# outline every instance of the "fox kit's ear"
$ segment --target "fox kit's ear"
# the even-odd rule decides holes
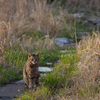
[[[32,56],[30,55],[32,54],[28,53],[28,57]]]
[[[37,52],[36,55],[39,56],[39,52]]]

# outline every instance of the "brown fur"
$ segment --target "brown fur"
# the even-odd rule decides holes
[[[28,53],[28,59],[23,69],[23,80],[25,84],[28,88],[32,88],[35,84],[39,84],[39,80],[40,74],[38,71],[39,59],[39,53],[35,54],[32,54]]]

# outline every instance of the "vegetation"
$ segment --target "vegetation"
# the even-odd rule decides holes
[[[47,100],[47,98],[58,98],[55,96],[56,97],[52,97],[52,95],[55,95],[60,92],[58,91],[66,87],[69,88],[71,88],[71,86],[73,83],[72,76],[78,75],[79,74],[77,69],[76,64],[79,60],[76,54],[74,53],[76,52],[70,51],[70,53],[63,53],[60,58],[61,58],[61,60],[59,64],[56,64],[53,70],[50,74],[47,74],[47,76],[42,76],[41,79],[42,85],[41,85],[35,89],[37,90],[33,92],[35,93],[34,94],[26,93],[22,96],[18,98],[18,100],[22,100],[27,99],[31,100],[32,98],[32,100],[43,99]],[[44,92],[43,90],[44,88]],[[40,94],[37,94],[38,93]]]
[[[48,2],[45,0],[21,0],[23,1],[17,0],[5,0],[0,2],[0,10],[1,8],[0,15],[0,86],[6,83],[17,80],[22,79],[22,73],[23,67],[26,61],[28,56],[28,52],[33,53],[39,52],[40,61],[38,66],[46,66],[46,62],[51,62],[55,63],[53,67],[53,71],[45,76],[42,76],[40,80],[41,85],[32,91],[27,91],[21,96],[16,99],[19,100],[37,100],[41,99],[45,100],[50,99],[65,100],[69,100],[73,99],[78,100],[84,99],[99,100],[100,94],[99,95],[100,89],[100,73],[99,69],[100,62],[99,64],[100,56],[99,52],[100,50],[100,43],[99,45],[100,38],[99,31],[92,31],[91,27],[84,25],[82,21],[86,21],[86,18],[75,18],[72,13],[84,13],[87,15],[93,15],[100,16],[100,8],[99,4],[100,4],[98,0],[83,0],[85,1],[80,0],[74,1],[76,0],[51,0],[52,3]],[[52,41],[57,37],[66,37],[74,40],[79,42],[75,48],[59,47]],[[82,33],[87,32],[89,33],[88,39],[84,39],[80,41],[77,39],[80,32]],[[60,50],[66,50],[66,53],[61,53]]]
[[[55,66],[52,72],[51,73],[46,75],[47,76],[42,76],[40,81],[42,82],[42,85],[41,85],[31,92],[34,94],[30,94],[30,92],[25,92],[25,94],[20,97],[17,98],[17,100],[23,100],[26,98],[30,100],[45,99],[45,100],[50,99],[55,99],[59,100],[64,99],[95,99],[99,100],[99,91],[100,93],[99,84],[100,77],[99,68],[99,51],[100,47],[99,46],[99,42],[98,42],[100,38],[97,34],[99,33],[97,32],[92,35],[92,37],[90,37],[86,40],[83,40],[79,43],[82,45],[78,45],[75,53],[74,50],[70,50],[70,51],[66,53],[62,53],[60,57],[59,63],[55,64]],[[40,92],[41,90],[41,94],[39,94]],[[44,92],[43,90],[44,88]],[[93,58],[90,58],[91,57]]]

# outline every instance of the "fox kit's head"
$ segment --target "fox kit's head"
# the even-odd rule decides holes
[[[32,54],[28,53],[28,62],[30,65],[34,65],[38,64],[39,60],[39,52],[35,54]]]

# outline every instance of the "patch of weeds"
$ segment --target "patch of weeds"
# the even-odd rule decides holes
[[[30,31],[32,32],[27,32],[26,34],[31,37],[40,39],[42,37],[42,33],[39,31]]]
[[[59,51],[55,49],[49,50],[44,49],[43,51],[39,50],[39,54],[40,58],[39,65],[46,65],[46,62],[55,62],[59,60],[60,52]]]
[[[26,62],[28,58],[28,54],[24,53],[21,49],[16,49],[18,50],[11,48],[10,47],[7,51],[7,54],[5,54],[5,57],[7,61],[12,63],[12,64],[20,69],[23,68],[24,64],[24,62]],[[60,52],[58,50],[54,49],[49,50],[45,49],[44,50],[38,49],[37,50],[33,50],[33,52],[31,53],[35,54],[38,50],[40,59],[39,64],[40,65],[46,65],[46,62],[53,62],[54,60],[54,62],[59,60],[60,54]]]
[[[45,35],[46,34],[41,33],[41,31],[34,30],[36,31],[32,30],[31,31],[25,32],[24,31],[23,36],[25,34],[27,36],[31,37],[33,39],[39,39]]]
[[[56,7],[60,1],[60,6],[64,7],[66,3],[66,0],[51,0],[52,3],[53,1]]]
[[[74,84],[73,80],[69,79],[67,82],[67,87],[70,88],[73,86],[74,86]]]
[[[21,69],[23,68],[24,64],[24,62],[22,62],[27,60],[27,54],[25,53],[19,48],[13,49],[15,48],[9,47],[11,48],[8,48],[5,55],[4,55],[7,62],[10,63],[11,61],[12,65],[13,65],[18,68]]]
[[[22,76],[19,76],[18,71],[18,69],[16,68],[10,67],[8,68],[4,68],[0,67],[0,86],[4,83],[8,83],[8,82],[20,79],[22,79]]]
[[[76,27],[76,32],[79,32],[81,29],[81,32],[90,32],[90,36],[92,32],[92,31],[93,30],[88,27],[82,24],[82,22],[81,20],[79,24],[76,20],[74,23],[74,27]]]
[[[94,84],[89,83],[89,81],[84,81],[86,82],[83,82],[81,86],[78,90],[77,95],[83,97],[95,97],[97,93],[98,94],[100,92],[100,88],[99,90],[100,86],[97,86],[97,83],[95,81]]]
[[[92,11],[91,14],[98,16],[98,13],[96,11]]]
[[[62,53],[61,57],[61,61],[63,64],[67,64],[68,65],[65,70],[66,70],[68,74],[70,74],[71,77],[71,73],[73,77],[73,71],[76,72],[77,72],[77,66],[76,68],[77,64],[77,61],[78,63],[79,59],[76,53],[75,54],[75,50],[70,50],[69,52],[63,53]]]
[[[3,70],[0,70],[1,73],[0,74],[4,73],[3,74],[2,77],[1,75],[2,80],[1,79],[0,84],[6,83],[14,80],[22,78],[21,76],[23,71],[24,64],[25,64],[28,58],[28,54],[22,51],[22,49],[18,48],[15,49],[11,47],[9,47],[8,49],[7,47],[6,54],[5,52],[4,56],[6,60],[7,66],[9,67],[6,67],[6,64],[4,68],[1,69]],[[59,53],[58,51],[54,49],[50,50],[44,49],[44,51],[43,51],[39,49],[40,50],[33,50],[33,53],[37,53],[35,52],[39,51],[40,60],[39,65],[46,65],[46,62],[51,62],[59,60]]]
[[[72,53],[63,53],[61,56],[61,63],[57,64],[54,68],[52,72],[46,76],[41,77],[41,80],[44,84],[45,85],[50,87],[51,88],[55,89],[60,88],[65,86],[66,81],[68,81],[72,76],[73,78],[73,76],[78,74],[76,64],[77,66],[76,62],[77,64],[78,58],[75,53],[70,54]],[[68,83],[69,84],[72,82]]]
[[[76,72],[76,64],[78,60],[77,56],[76,56],[74,51],[72,50],[68,53],[63,53],[60,55],[64,55],[62,56],[60,56],[60,62],[56,64],[54,68],[53,67],[53,71],[45,76],[42,76],[40,80],[42,83],[42,85],[36,89],[37,90],[33,93],[32,94],[26,93],[20,97],[19,98],[23,100],[27,100],[24,98],[30,99],[30,98],[33,100],[40,99],[44,98],[42,99],[47,100],[48,97],[52,96],[53,93],[53,96],[55,92],[58,93],[59,93],[59,90],[65,88],[63,89],[67,88],[71,88],[71,87],[74,83],[73,84],[73,80],[71,80],[71,76],[72,78],[73,76],[79,74],[74,72]],[[69,55],[70,53],[70,56],[64,56],[65,55]],[[35,98],[33,99],[31,98]]]
[[[5,66],[4,67],[0,67],[0,85],[4,83],[8,83],[8,82],[20,79],[22,79],[22,75],[21,77],[22,73],[22,72],[24,65],[24,61],[28,60],[27,59],[27,54],[23,53],[21,49],[14,49],[11,47],[7,49],[5,54],[4,55],[6,62]]]
[[[47,87],[41,86],[35,89],[37,90],[30,93],[26,92],[25,92],[23,96],[22,94],[22,96],[17,98],[16,100],[42,100],[40,99],[44,100],[48,100],[46,99],[49,98],[51,96],[51,92]]]
[[[64,75],[60,72],[57,70],[56,71],[52,70],[54,71],[46,76],[42,77],[41,76],[41,80],[44,84],[45,85],[50,87],[48,88],[52,88],[50,89],[54,90],[58,88],[64,87],[65,83],[65,79],[66,79],[65,75]]]
[[[67,31],[67,29],[62,30],[64,31],[59,31],[61,34],[61,38],[63,36],[64,37],[68,37],[66,38],[73,39],[74,41],[75,37],[75,28],[71,28],[70,31]]]

